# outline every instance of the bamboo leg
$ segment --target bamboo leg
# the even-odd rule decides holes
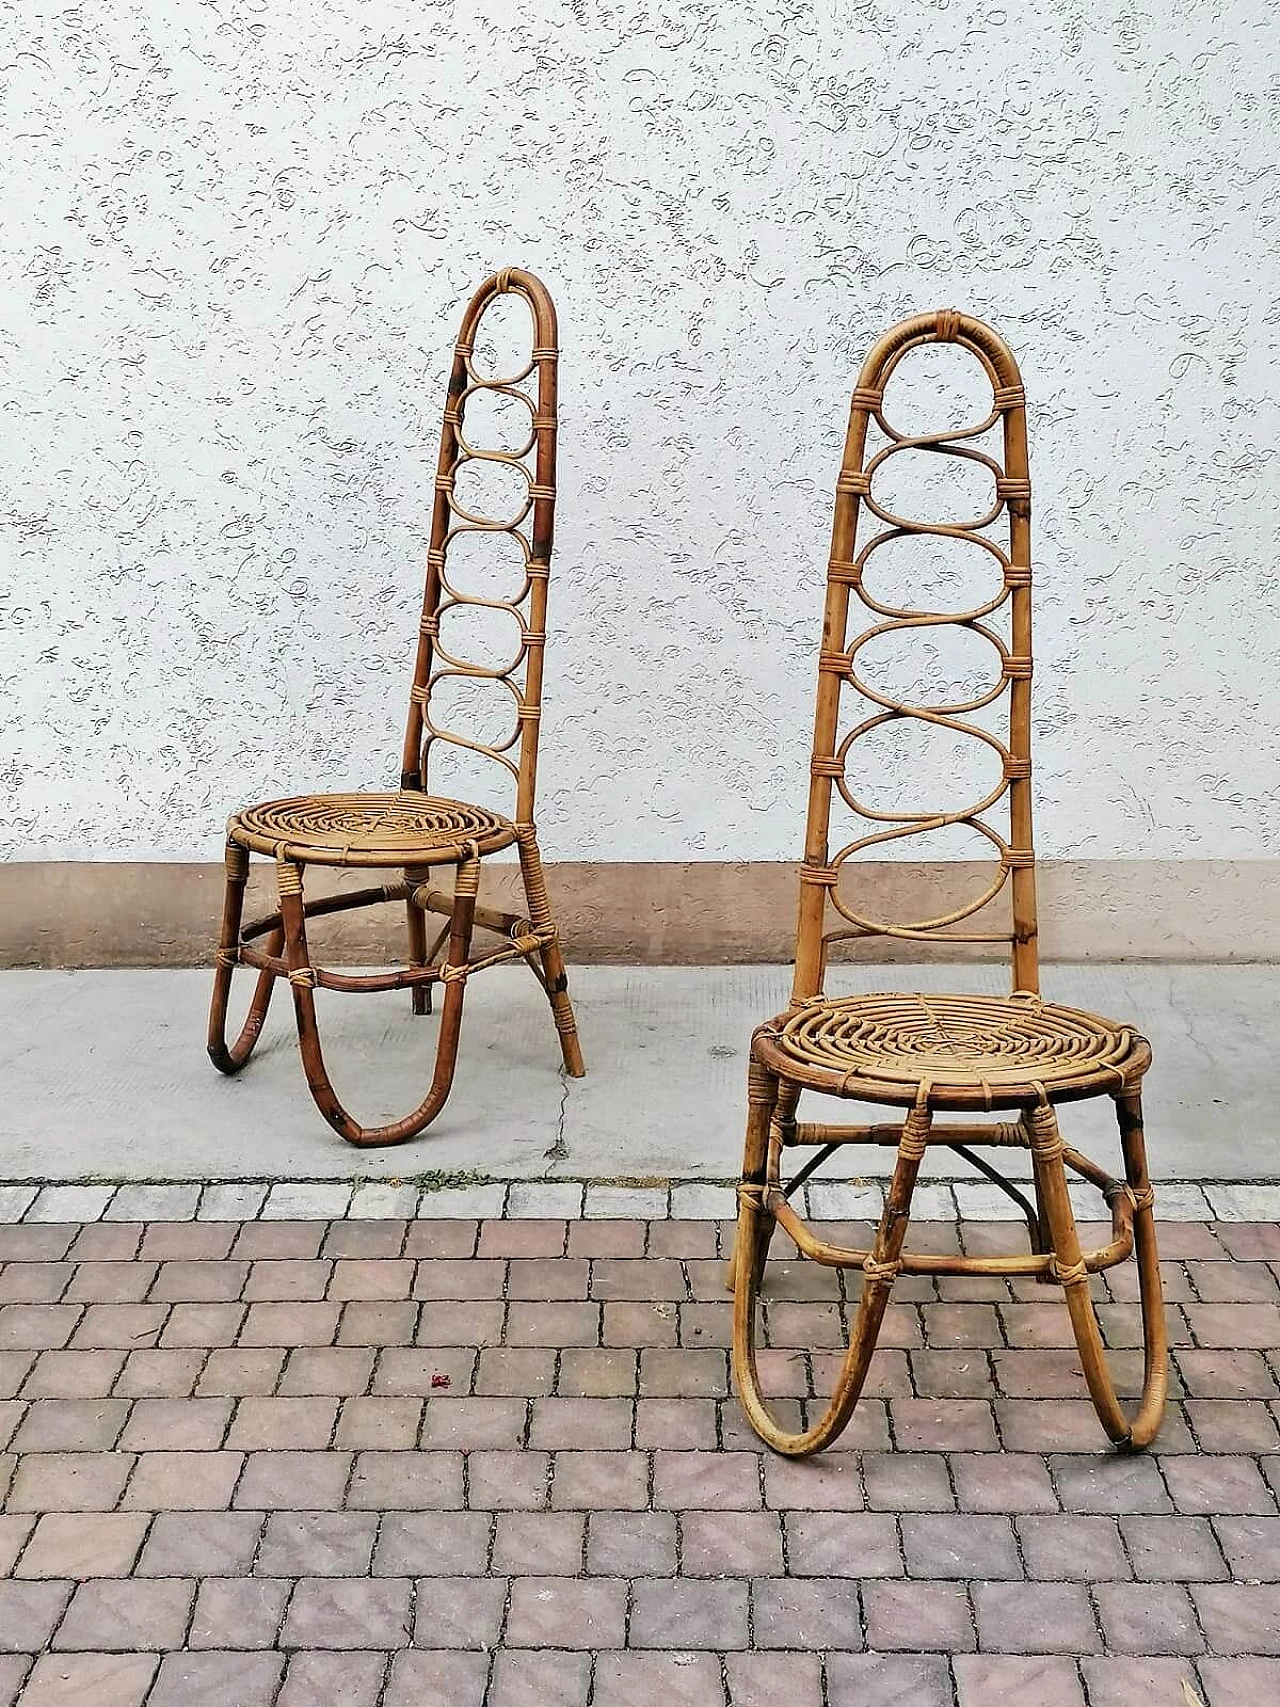
[[[1134,1232],[1144,1338],[1144,1374],[1142,1395],[1138,1411],[1131,1424],[1129,1445],[1136,1450],[1150,1444],[1162,1422],[1167,1399],[1168,1377],[1168,1336],[1154,1212],[1154,1194],[1149,1177],[1140,1093],[1115,1099],[1128,1184],[1135,1199]]]
[[[541,950],[540,955],[545,984],[561,1046],[564,1066],[569,1076],[582,1077],[585,1072],[573,1008],[568,994],[566,970],[557,935],[553,935]],[[518,848],[530,922],[537,929],[555,928],[534,829],[529,825],[518,832]]]
[[[241,924],[249,864],[248,851],[229,841],[225,853],[226,881],[224,904],[209,1021],[207,1046],[210,1059],[219,1071],[232,1076],[248,1062],[261,1033],[275,983],[275,974],[266,970],[259,972],[247,1016],[235,1042],[228,1046],[226,1039],[227,1010],[233,974],[238,957]],[[283,940],[283,931],[275,930],[267,937],[267,953],[279,954]]]
[[[872,1253],[863,1264],[863,1290],[857,1316],[837,1383],[824,1414],[800,1434],[779,1430],[760,1395],[755,1356],[755,1318],[759,1284],[758,1263],[739,1259],[735,1292],[733,1360],[740,1398],[751,1425],[770,1448],[786,1456],[805,1457],[827,1446],[842,1433],[860,1397],[897,1272],[909,1219],[910,1205],[932,1118],[923,1097],[904,1121],[895,1169]],[[748,1173],[761,1119],[755,1102],[750,1114],[739,1229],[740,1248],[744,1255],[754,1251],[753,1190]]]
[[[768,1183],[775,1184],[779,1182],[782,1150],[781,1132],[789,1125],[794,1127],[796,1110],[801,1092],[800,1087],[787,1081],[775,1081],[775,1094],[768,1132]],[[770,1215],[763,1219],[761,1230],[763,1246],[759,1259],[762,1271],[767,1258],[776,1224],[774,1217]],[[732,1293],[736,1288],[737,1236],[726,1266],[726,1289]]]
[[[294,995],[300,1048],[306,1075],[314,1100],[327,1121],[347,1141],[360,1146],[390,1145],[405,1141],[423,1130],[440,1112],[448,1098],[455,1071],[475,905],[479,882],[479,859],[471,855],[458,864],[447,961],[442,974],[445,987],[433,1080],[427,1096],[415,1111],[398,1121],[374,1128],[363,1128],[349,1115],[337,1097],[324,1065],[315,1008],[315,976],[309,960],[300,868],[286,861],[276,863],[289,979]]]
[[[424,911],[414,903],[413,892],[416,886],[429,880],[429,873],[406,868],[405,877],[409,892],[405,905],[409,948],[409,965],[411,969],[421,969],[427,965],[427,935]],[[410,987],[413,1015],[425,1015],[431,1012],[431,985],[425,984]]]
[[[1147,1173],[1139,1096],[1116,1098],[1129,1187],[1135,1198],[1134,1232],[1142,1304],[1145,1356],[1143,1395],[1136,1415],[1130,1422],[1117,1396],[1092,1300],[1067,1187],[1062,1142],[1054,1109],[1045,1100],[1026,1115],[1038,1195],[1043,1206],[1049,1241],[1054,1252],[1056,1280],[1062,1285],[1086,1381],[1099,1419],[1111,1440],[1123,1448],[1140,1450],[1151,1442],[1163,1417],[1167,1387],[1167,1339],[1154,1226],[1153,1197]]]

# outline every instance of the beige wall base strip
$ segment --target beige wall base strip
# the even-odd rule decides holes
[[[1047,960],[1266,961],[1280,959],[1280,861],[1043,861],[1039,870],[1041,950]],[[791,957],[797,888],[794,866],[774,863],[563,863],[547,866],[548,881],[572,961],[642,964],[782,962]],[[221,908],[223,868],[217,863],[14,863],[0,868],[0,965],[11,967],[186,966],[210,962]],[[919,917],[935,896],[946,901],[973,893],[988,868],[975,865],[866,864],[859,899],[880,917]],[[391,905],[317,921],[312,928],[316,949],[334,965],[403,958],[403,907]],[[857,956],[880,962],[1000,956],[959,946],[942,954],[914,943],[882,938],[858,948]],[[502,907],[520,907],[517,867],[488,862],[482,893]],[[312,870],[310,894],[377,881],[373,873]],[[246,917],[269,910],[271,868],[256,860]]]

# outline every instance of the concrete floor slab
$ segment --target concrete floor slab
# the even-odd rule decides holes
[[[0,1179],[334,1179],[473,1169],[501,1178],[729,1178],[739,1167],[748,1040],[754,1024],[783,1008],[790,983],[787,967],[579,968],[572,975],[589,1076],[566,1081],[543,997],[521,967],[492,970],[471,985],[454,1096],[435,1126],[398,1149],[358,1151],[341,1142],[321,1121],[303,1084],[287,995],[281,992],[252,1065],[235,1081],[214,1074],[202,1050],[209,977],[200,971],[8,972],[0,976]],[[1153,1171],[1164,1179],[1261,1180],[1280,1176],[1280,1122],[1273,1038],[1280,968],[1269,966],[1094,965],[1047,968],[1046,994],[1138,1025],[1156,1050],[1146,1103]],[[436,1024],[412,1018],[404,992],[359,999],[322,992],[321,1018],[335,1084],[358,1116],[370,1122],[400,1115],[421,1097],[430,1074]],[[855,967],[834,974],[830,989],[962,988],[998,994],[1005,986],[1001,967]],[[1108,1105],[1077,1105],[1065,1114],[1070,1136],[1105,1161],[1115,1150]],[[883,1175],[886,1156],[853,1150],[836,1176]],[[938,1155],[934,1172],[965,1176],[965,1166]]]

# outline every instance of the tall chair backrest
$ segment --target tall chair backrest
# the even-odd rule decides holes
[[[796,1004],[822,992],[829,945],[842,940],[883,937],[922,942],[1008,943],[1014,990],[1038,990],[1037,934],[1031,786],[1031,629],[1030,492],[1024,391],[1015,358],[1001,338],[982,322],[949,309],[903,320],[882,337],[865,360],[854,393],[836,496],[816,705],[793,992]],[[999,757],[1000,777],[982,798],[952,812],[872,809],[849,779],[849,759],[856,742],[873,730],[905,718],[984,741]],[[859,854],[951,825],[967,825],[991,842],[997,860],[994,876],[975,896],[928,917],[900,920],[881,918],[852,893]],[[963,698],[931,704],[897,699],[868,680],[858,655],[879,636],[941,627],[969,630],[994,646],[999,671],[993,683]],[[931,538],[963,541],[990,555],[999,578],[988,599],[967,611],[929,612],[886,604],[868,591],[864,578],[869,559],[891,540]],[[980,363],[993,392],[989,413],[971,425],[908,436],[885,417],[884,387],[907,354],[921,345],[940,342],[960,346]],[[908,449],[977,463],[993,477],[990,504],[981,514],[960,522],[917,521],[898,515],[876,497],[877,475],[894,456]],[[833,790],[869,829],[835,851],[830,850]],[[970,922],[1007,889],[1011,920],[1004,930],[977,929]],[[1008,694],[1008,724],[1004,739],[968,719]],[[874,616],[872,627],[850,637],[851,594]],[[866,715],[841,737],[842,702],[847,694]],[[1009,603],[1007,642],[985,621]],[[969,442],[989,434],[999,437],[999,459]],[[1002,831],[987,820],[1007,797],[1007,827]],[[885,443],[868,456],[868,435],[872,422]]]
[[[402,788],[429,791],[433,750],[445,745],[492,761],[514,778],[514,821],[525,826],[533,822],[542,695],[543,657],[556,490],[558,348],[556,311],[546,288],[533,274],[511,267],[489,278],[474,294],[462,319],[444,411],[421,622],[402,764]],[[485,312],[505,295],[522,299],[530,311],[532,342],[528,362],[503,375],[481,373],[477,363],[477,340]],[[477,536],[505,536],[518,554],[513,581],[491,596],[467,589],[460,574],[450,574],[450,558]],[[466,725],[467,706],[456,721],[440,704],[459,681],[511,697],[511,727],[487,739]],[[512,618],[510,651],[478,663],[466,657],[465,615],[478,610]],[[501,448],[483,448],[467,426],[468,406],[477,414],[481,400],[498,405],[518,426]],[[469,482],[497,468],[512,471],[514,492],[507,514],[488,515],[468,492]]]

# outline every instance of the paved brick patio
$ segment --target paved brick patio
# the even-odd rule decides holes
[[[1280,1234],[1274,1223],[1173,1223],[1163,1228],[1177,1394],[1157,1453],[1130,1460],[1107,1454],[1083,1390],[1060,1301],[1032,1283],[902,1281],[867,1400],[839,1451],[798,1465],[760,1453],[729,1394],[723,1226],[713,1220],[359,1219],[0,1225],[0,1707],[586,1707],[1000,1707],[1184,1707],[1184,1678],[1210,1707],[1259,1707],[1280,1698]],[[795,1262],[779,1264],[768,1311],[772,1386],[797,1416],[827,1381],[846,1320],[838,1275]],[[1136,1380],[1131,1272],[1099,1299],[1107,1335]],[[970,1225],[968,1249],[1009,1248],[1009,1226]],[[955,1240],[953,1226],[923,1223],[915,1242]]]

